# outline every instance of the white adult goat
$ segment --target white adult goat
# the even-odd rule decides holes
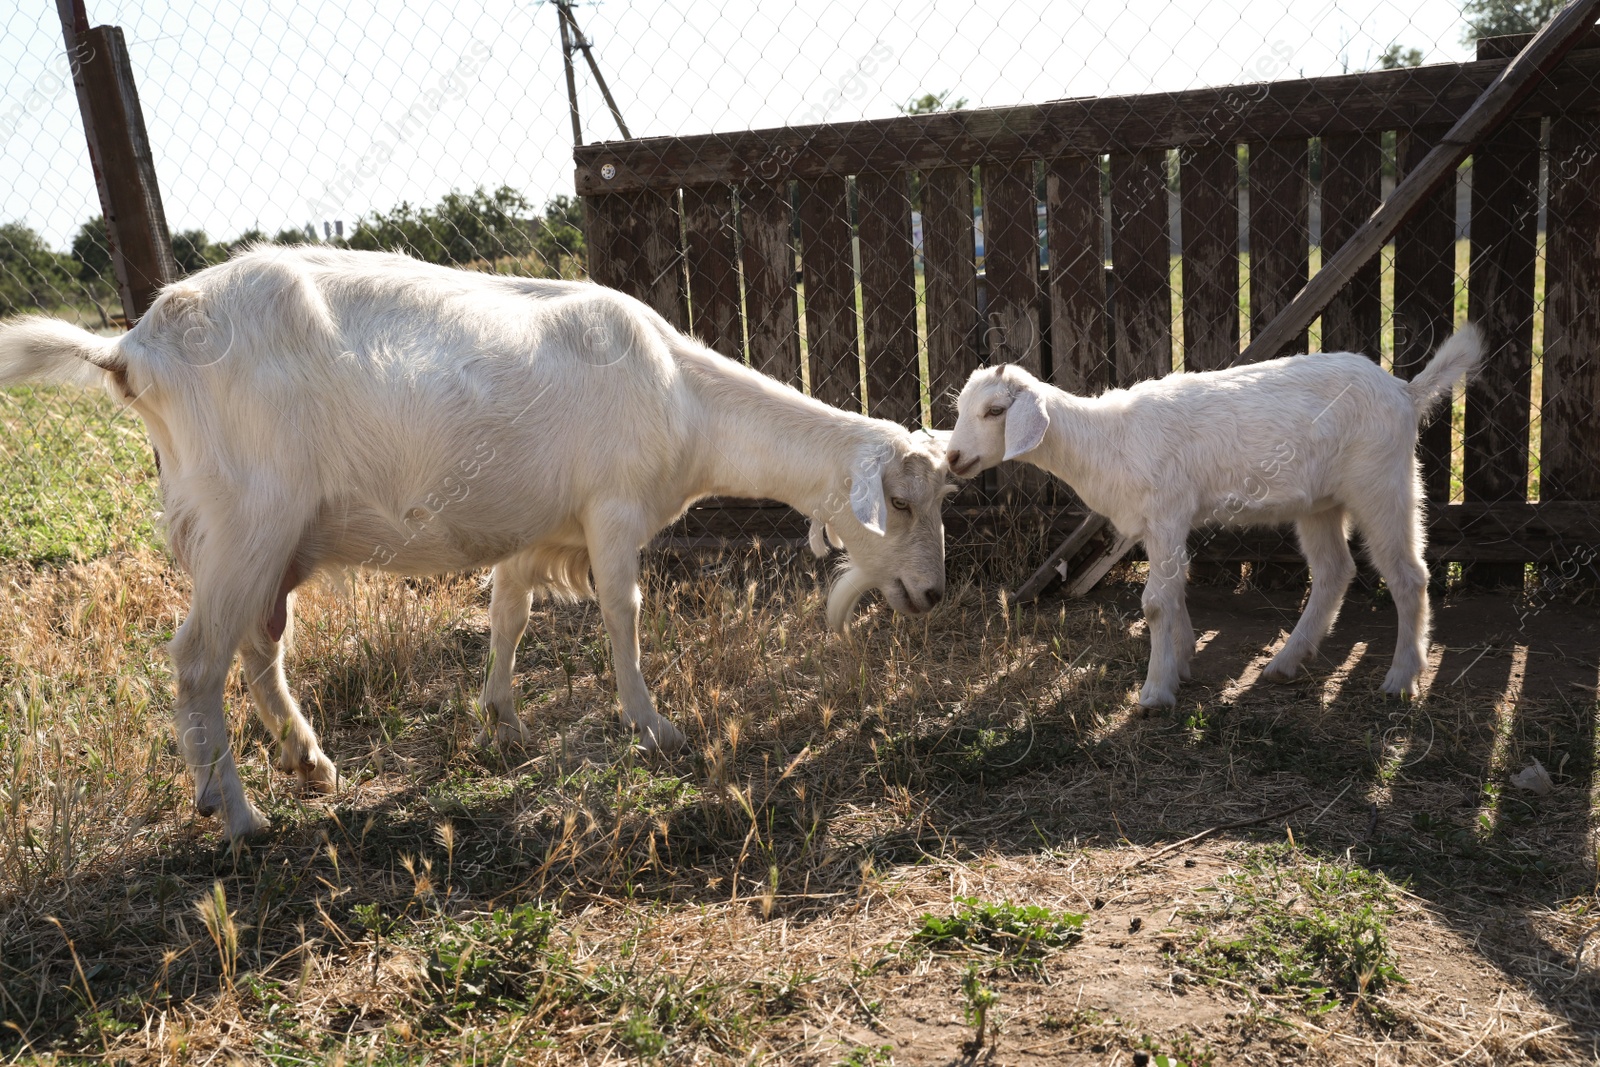
[[[1204,373],[1177,373],[1091,398],[1066,394],[1012,365],[980,369],[969,378],[958,400],[958,422],[946,448],[951,470],[963,477],[1019,457],[1065,480],[1089,508],[1106,516],[1123,535],[1143,541],[1150,563],[1143,604],[1151,640],[1150,664],[1139,702],[1149,707],[1174,705],[1179,681],[1188,679],[1195,640],[1184,598],[1187,534],[1200,524],[1256,525],[1294,522],[1314,580],[1305,609],[1290,638],[1263,671],[1267,679],[1288,680],[1317,648],[1333,624],[1355,568],[1346,537],[1349,523],[1361,530],[1368,553],[1387,583],[1399,614],[1396,655],[1382,688],[1391,695],[1414,695],[1425,658],[1429,613],[1415,445],[1419,423],[1432,405],[1475,368],[1483,348],[1477,329],[1469,325],[1444,342],[1416,380],[1399,381],[1365,356],[1347,353],[1303,355]]]
[[[812,516],[850,549],[850,566],[829,597],[829,621],[840,628],[861,594],[876,586],[899,612],[922,613],[939,601],[944,585],[942,502],[947,489],[942,440],[827,406],[703,347],[636,300],[592,284],[514,278],[433,267],[398,255],[299,248],[255,250],[168,287],[135,329],[111,341],[54,320],[28,317],[0,326],[0,386],[41,379],[105,385],[143,417],[156,450],[170,547],[193,578],[192,608],[169,647],[177,677],[175,726],[203,814],[222,809],[230,837],[257,831],[266,822],[244,793],[229,746],[222,689],[237,649],[258,714],[281,746],[278,763],[313,788],[333,789],[337,773],[285,685],[282,639],[292,617],[292,591],[321,568],[365,565],[401,574],[433,574],[493,564],[491,665],[480,703],[502,741],[525,735],[511,686],[512,663],[535,588],[573,599],[588,593],[591,570],[613,651],[623,716],[651,747],[677,748],[684,736],[655,710],[639,664],[638,550],[697,499],[712,494],[776,498]]]

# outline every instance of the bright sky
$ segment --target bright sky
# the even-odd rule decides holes
[[[136,3],[87,0],[91,24],[120,24],[126,34],[171,230],[199,227],[221,240],[256,225],[267,231],[390,208],[402,200],[430,204],[450,190],[510,184],[536,203],[572,188],[571,136],[554,7],[540,0],[485,0],[477,6],[441,0],[298,0],[294,2],[159,0]],[[700,133],[889,115],[922,91],[951,89],[974,107],[1040,102],[1061,97],[1141,93],[1367,69],[1392,41],[1422,50],[1426,63],[1469,59],[1457,0],[1300,0],[931,2],[708,3],[703,0],[582,3],[576,12],[634,135]],[[99,212],[75,96],[64,78],[60,30],[52,0],[23,0],[0,20],[0,222],[24,221],[61,249],[81,222]],[[580,57],[578,67],[585,140],[613,139],[618,133]]]

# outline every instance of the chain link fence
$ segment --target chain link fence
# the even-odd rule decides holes
[[[951,426],[954,393],[975,366],[1011,360],[1066,388],[1093,392],[1173,371],[1226,367],[1490,83],[1554,4],[1292,5],[1216,0],[1199,5],[891,4],[759,5],[533,3],[329,5],[303,1],[273,8],[90,8],[91,20],[120,23],[127,37],[179,269],[192,272],[251,242],[327,242],[404,251],[470,269],[595,279],[631,292],[715,347],[835,404],[917,426]],[[1582,41],[1291,348],[1360,350],[1409,378],[1457,323],[1486,322],[1493,347],[1483,377],[1424,433],[1421,453],[1434,553],[1491,582],[1521,584],[1528,561],[1546,562],[1544,583],[1593,577],[1600,481],[1600,256],[1591,237],[1600,225],[1600,38]],[[0,17],[5,76],[0,128],[0,313],[43,310],[110,332],[121,315],[57,14],[35,3]],[[109,403],[40,390],[0,392],[0,556],[44,563],[96,555],[145,540],[156,492],[139,425]],[[965,490],[949,512],[950,550],[998,561],[1007,580],[1025,575],[1079,517],[1070,493],[1029,471],[1002,470]],[[752,537],[802,542],[804,517],[758,502],[709,501],[667,536],[685,547]],[[1221,579],[1296,580],[1293,542],[1284,535],[1201,532],[1193,551]]]

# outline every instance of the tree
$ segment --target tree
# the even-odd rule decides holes
[[[432,213],[426,209],[413,208],[408,202],[404,202],[386,213],[377,213],[357,219],[348,240],[348,247],[360,250],[400,251],[432,263],[449,263],[445,244],[440,232],[442,228]]]
[[[1464,0],[1462,8],[1467,24],[1462,36],[1463,43],[1471,45],[1479,38],[1536,32],[1564,6],[1566,0]]]
[[[949,110],[958,110],[966,106],[968,99],[964,97],[959,97],[953,100],[949,99],[953,91],[948,89],[938,93],[927,92],[919,97],[914,98],[900,108],[904,115],[924,115]]]
[[[226,258],[228,251],[227,247],[213,245],[203,229],[191,229],[173,235],[171,239],[172,254],[182,275],[195,273]]]
[[[306,243],[315,239],[305,230],[292,227],[281,228],[271,239],[271,243],[278,245],[294,245]]]
[[[226,256],[230,257],[252,246],[269,243],[267,235],[258,228],[253,227],[243,232],[224,246],[220,244],[211,246],[215,249],[225,250]]]
[[[27,310],[44,310],[67,301],[72,287],[70,259],[49,249],[40,235],[22,223],[0,224],[0,314],[10,314]]]
[[[538,222],[533,234],[533,251],[559,274],[563,257],[577,260],[581,266],[586,256],[586,250],[583,226],[583,204],[578,198],[559,194],[546,202],[543,219]]]
[[[1386,70],[1421,66],[1423,60],[1423,53],[1417,48],[1405,48],[1397,42],[1391,44],[1378,58],[1378,68]]]
[[[109,327],[110,319],[107,308],[118,296],[117,288],[104,215],[93,217],[82,225],[73,238],[70,254],[78,281],[96,308],[103,326]]]
[[[524,260],[536,253],[554,273],[560,273],[562,257],[581,259],[583,254],[582,203],[571,197],[557,196],[546,203],[542,219],[529,201],[513,188],[504,185],[490,193],[481,187],[470,193],[450,192],[433,208],[416,208],[406,202],[386,212],[377,212],[358,218],[347,245],[352,248],[368,250],[398,250],[429,262],[459,267],[486,262],[493,271],[502,259]]]
[[[441,236],[446,248],[447,262],[458,265],[486,259],[495,267],[499,259],[525,256],[532,248],[529,219],[534,207],[521,194],[507,186],[501,186],[490,194],[480,187],[467,196],[453,191],[446,195],[434,212],[441,226]]]

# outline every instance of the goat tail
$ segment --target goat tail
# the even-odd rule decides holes
[[[29,383],[63,383],[90,387],[106,384],[107,375],[121,376],[126,370],[115,339],[103,338],[66,322],[42,316],[26,316],[0,323],[0,388]]]
[[[1415,407],[1419,419],[1424,417],[1439,399],[1448,396],[1457,382],[1473,375],[1483,355],[1483,339],[1481,330],[1474,324],[1469,323],[1464,325],[1438,347],[1432,358],[1418,376],[1404,385]]]

